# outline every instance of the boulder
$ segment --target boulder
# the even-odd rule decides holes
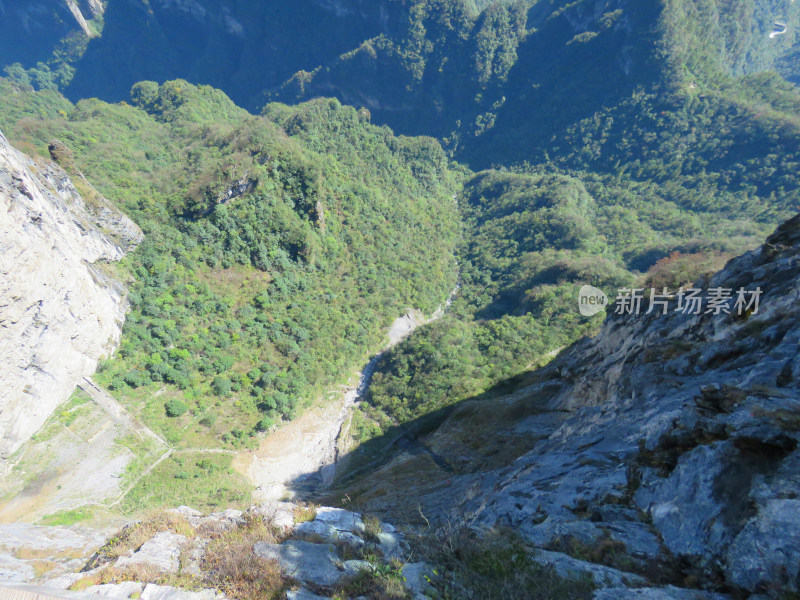
[[[294,530],[294,535],[298,537],[314,538],[318,537],[328,543],[343,542],[355,548],[364,547],[365,541],[350,531],[335,528],[332,524],[323,521],[315,520],[303,522],[297,525]]]
[[[646,584],[646,580],[638,575],[598,564],[580,560],[563,553],[538,550],[531,556],[536,563],[553,568],[554,572],[562,578],[571,579],[589,576],[596,585],[603,587],[640,586]]]
[[[259,542],[255,544],[253,550],[257,556],[278,561],[284,574],[302,582],[327,587],[334,585],[342,578],[343,573],[337,566],[339,561],[331,546],[295,540],[290,540],[282,544],[273,544],[266,542]]]
[[[424,562],[418,562],[416,563],[407,563],[403,565],[401,573],[404,578],[404,585],[411,593],[415,600],[425,600],[429,597],[425,593],[431,589],[430,579],[434,576],[433,570],[429,565]]]
[[[141,546],[138,551],[129,556],[122,556],[117,559],[114,567],[123,569],[130,566],[139,565],[146,565],[166,573],[177,573],[180,568],[180,561],[181,549],[188,541],[185,535],[164,531],[157,534]]]
[[[668,586],[659,588],[627,588],[623,587],[607,588],[596,591],[593,596],[593,600],[730,600],[730,596],[704,591],[678,588],[673,586]]]
[[[315,520],[327,523],[341,531],[350,531],[356,533],[362,533],[366,530],[360,515],[357,513],[338,508],[326,507],[317,508]]]

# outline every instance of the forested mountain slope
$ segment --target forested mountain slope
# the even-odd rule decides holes
[[[456,284],[454,249],[461,231],[453,196],[461,174],[452,171],[440,146],[434,139],[396,137],[387,129],[369,125],[366,116],[333,100],[316,101],[293,108],[272,106],[269,117],[254,117],[234,105],[222,92],[180,80],[158,85],[149,81],[135,86],[130,105],[86,100],[73,105],[55,92],[33,92],[2,79],[0,128],[29,153],[50,153],[69,173],[84,173],[102,193],[113,199],[142,227],[146,240],[123,264],[131,305],[117,357],[103,365],[96,378],[170,443],[186,448],[253,445],[255,434],[350,376],[379,344],[385,327],[412,306],[431,314]]]
[[[393,449],[384,463],[372,465],[330,495],[346,495],[362,509],[419,521],[461,517],[473,530],[489,532],[508,528],[525,538],[527,556],[566,572],[591,576],[604,589],[592,598],[662,598],[666,599],[789,598],[798,595],[799,503],[796,492],[800,478],[797,309],[800,215],[782,224],[761,247],[730,260],[721,271],[694,282],[706,300],[717,289],[731,290],[719,311],[706,301],[697,309],[688,309],[679,295],[670,295],[665,305],[644,300],[640,312],[611,312],[598,334],[566,348],[550,364],[413,424],[402,431],[390,431],[382,441]],[[478,565],[464,566],[454,559],[469,590],[488,573]],[[694,589],[625,589],[668,585]]]

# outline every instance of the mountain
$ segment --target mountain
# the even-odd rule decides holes
[[[778,600],[798,594],[796,315],[798,232],[800,209],[800,133],[796,30],[800,7],[791,0],[468,0],[276,0],[112,0],[101,2],[0,2],[0,23],[10,35],[0,46],[0,126],[10,143],[0,142],[0,193],[9,210],[3,240],[12,240],[0,315],[10,340],[0,419],[4,439],[0,520],[39,522],[0,529],[0,572],[33,580],[42,570],[75,570],[65,550],[33,552],[19,538],[50,548],[61,538],[85,548],[97,539],[57,525],[120,526],[155,509],[182,507],[121,528],[78,576],[67,572],[60,587],[91,585],[120,597],[252,600],[268,596],[404,598],[427,591],[445,598]],[[667,312],[583,314],[575,296],[589,285],[613,298],[623,290],[652,288],[667,298]],[[695,285],[705,294],[762,291],[759,308],[691,314],[675,310],[682,290]],[[296,481],[270,488],[269,470],[298,473]],[[339,510],[283,501],[293,495],[343,507]],[[157,567],[125,567],[155,558]],[[401,536],[387,522],[408,523]]]
[[[790,77],[798,9],[790,0],[706,0],[698,4],[680,0],[635,2],[623,0],[473,3],[460,0],[385,0],[379,3],[308,0],[292,3],[180,2],[110,1],[103,17],[96,2],[82,13],[102,15],[102,35],[66,58],[75,72],[66,94],[74,100],[92,96],[115,101],[126,98],[133,83],[146,79],[162,81],[179,77],[219,87],[241,105],[255,111],[269,98],[292,102],[332,95],[346,103],[370,109],[374,119],[404,133],[437,135],[461,150],[463,158],[473,161],[524,124],[526,146],[512,150],[520,140],[507,139],[503,153],[514,153],[514,160],[530,159],[532,150],[574,122],[628,98],[636,88],[657,89],[661,95],[686,91],[687,86],[716,88],[731,78],[778,69]],[[31,44],[10,46],[1,56],[4,63],[21,62],[27,69],[46,59],[39,51],[24,57],[22,47],[56,45],[70,28],[67,17],[52,22],[32,2],[6,14],[9,30],[20,31]],[[306,24],[321,23],[310,36]],[[540,118],[530,119],[532,106]]]
[[[487,393],[387,433],[389,460],[353,473],[330,497],[345,495],[364,510],[418,521],[460,515],[471,528],[510,527],[525,538],[541,561],[572,572],[598,573],[598,564],[617,570],[604,572],[617,582],[626,579],[636,587],[667,584],[727,592],[739,597],[766,592],[768,597],[790,597],[798,591],[797,551],[800,527],[796,489],[800,477],[797,418],[800,407],[797,314],[798,257],[800,253],[800,215],[782,224],[761,247],[732,260],[719,272],[694,284],[704,298],[719,289],[729,291],[724,309],[681,310],[678,296],[631,314],[611,310],[600,332],[562,351],[551,363]],[[624,590],[610,590],[595,597],[610,598]],[[735,306],[739,289],[745,304]]]
[[[119,476],[133,486],[163,445],[179,446],[185,453],[160,463],[161,467],[126,496],[125,507],[163,504],[188,491],[207,504],[241,499],[249,493],[248,484],[230,470],[235,452],[255,447],[262,432],[293,416],[325,392],[347,382],[370,353],[382,343],[383,329],[412,307],[431,315],[446,298],[457,278],[454,251],[459,235],[459,220],[453,195],[461,177],[433,138],[404,138],[369,123],[368,116],[333,100],[319,100],[295,107],[273,106],[269,116],[251,116],[218,90],[181,81],[137,83],[129,103],[113,104],[88,99],[73,105],[53,90],[37,91],[0,79],[0,123],[11,139],[32,154],[44,154],[52,144],[62,165],[82,181],[84,176],[133,218],[145,233],[144,241],[122,266],[129,306],[119,350],[99,367],[96,382],[155,434],[118,439],[126,455],[140,460]],[[211,468],[201,449],[226,446],[213,458],[222,480],[209,481],[210,490],[197,487],[193,480]],[[3,492],[23,493],[30,481],[17,468],[19,489],[8,486]],[[51,462],[44,460],[31,467],[62,478]],[[53,398],[37,425],[65,398]],[[50,421],[56,425],[64,415],[59,411]],[[80,393],[70,401],[80,405]]]

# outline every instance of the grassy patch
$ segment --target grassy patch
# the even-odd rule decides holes
[[[173,455],[162,462],[145,478],[138,482],[121,503],[123,511],[134,515],[144,509],[184,504],[192,506],[200,510],[217,510],[230,507],[243,508],[249,502],[251,486],[242,476],[235,472],[231,466],[232,455],[202,453],[182,453]]]
[[[371,600],[406,600],[412,597],[404,584],[404,578],[402,574],[402,565],[396,561],[390,564],[373,563],[371,569],[365,569],[338,585],[333,596],[334,599],[343,600],[347,598],[362,597]]]
[[[445,527],[418,537],[414,541],[414,549],[428,563],[436,566],[435,575],[431,581],[436,591],[436,597],[445,600],[504,600],[510,598],[521,600],[578,600],[591,598],[594,584],[588,579],[567,580],[557,576],[551,568],[536,563],[532,560],[530,550],[517,535],[509,531],[494,531],[481,536],[466,528]]]
[[[299,503],[295,505],[294,513],[295,523],[298,524],[303,522],[312,521],[316,518],[317,512],[317,505],[310,503]]]
[[[382,533],[382,526],[380,520],[377,516],[373,515],[362,515],[362,521],[365,527],[365,537],[374,539],[377,538],[378,534]]]
[[[126,581],[132,581],[162,585],[167,585],[188,590],[196,590],[202,588],[202,581],[198,578],[188,575],[167,574],[148,564],[136,564],[123,568],[107,567],[77,580],[69,589],[73,591],[81,591],[94,585],[111,584],[116,584]]]
[[[247,519],[246,525],[218,534],[208,545],[202,567],[206,585],[220,590],[229,598],[236,600],[265,600],[283,597],[283,593],[287,586],[286,580],[282,577],[280,567],[277,561],[265,559],[256,555],[253,551],[254,543],[261,541],[276,543],[283,541],[276,530],[265,520],[259,516]]]
[[[69,525],[88,520],[93,517],[93,513],[92,509],[85,507],[80,507],[75,509],[63,510],[46,516],[39,520],[37,524],[50,526]]]
[[[217,589],[233,600],[270,600],[282,597],[288,582],[281,574],[278,562],[258,557],[253,551],[254,544],[259,541],[278,542],[284,541],[281,535],[263,517],[251,517],[243,525],[232,529],[202,532],[210,538],[201,567],[203,576],[196,576],[184,573],[166,574],[148,565],[133,565],[123,568],[107,566],[76,581],[70,589],[76,592],[95,585],[128,581],[174,586],[182,589],[193,590],[204,588]],[[160,512],[152,515],[146,520],[126,527],[104,546],[87,566],[93,568],[107,564],[148,540],[157,532],[168,530],[193,538],[196,532],[182,516],[168,512]]]

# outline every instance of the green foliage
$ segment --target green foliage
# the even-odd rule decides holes
[[[50,526],[67,526],[91,519],[93,517],[93,513],[91,509],[86,507],[75,508],[77,509],[62,510],[44,517],[39,520],[36,524]]]
[[[145,81],[133,88],[134,101],[142,107],[87,100],[72,106],[50,91],[36,92],[0,79],[0,127],[13,139],[43,154],[54,137],[70,150],[76,165],[99,191],[122,206],[145,230],[146,240],[121,265],[131,278],[128,314],[120,350],[97,377],[172,444],[207,447],[221,441],[235,447],[254,443],[253,430],[295,414],[296,409],[349,375],[379,343],[383,329],[410,305],[432,313],[456,282],[453,252],[459,233],[457,209],[452,197],[458,183],[440,146],[432,139],[397,138],[387,129],[368,125],[355,110],[333,101],[316,101],[294,108],[273,105],[265,117],[254,117],[233,105],[220,91],[175,80],[159,86]]]
[[[250,487],[247,481],[231,468],[231,455],[181,453],[170,457],[158,465],[149,476],[139,481],[125,497],[121,504],[122,509],[125,513],[138,514],[146,507],[160,507],[177,506],[185,503],[201,510],[213,511],[223,507],[245,508],[250,501]]]
[[[179,417],[186,413],[189,409],[188,405],[176,398],[174,398],[165,403],[165,409],[167,416],[172,417]]]

